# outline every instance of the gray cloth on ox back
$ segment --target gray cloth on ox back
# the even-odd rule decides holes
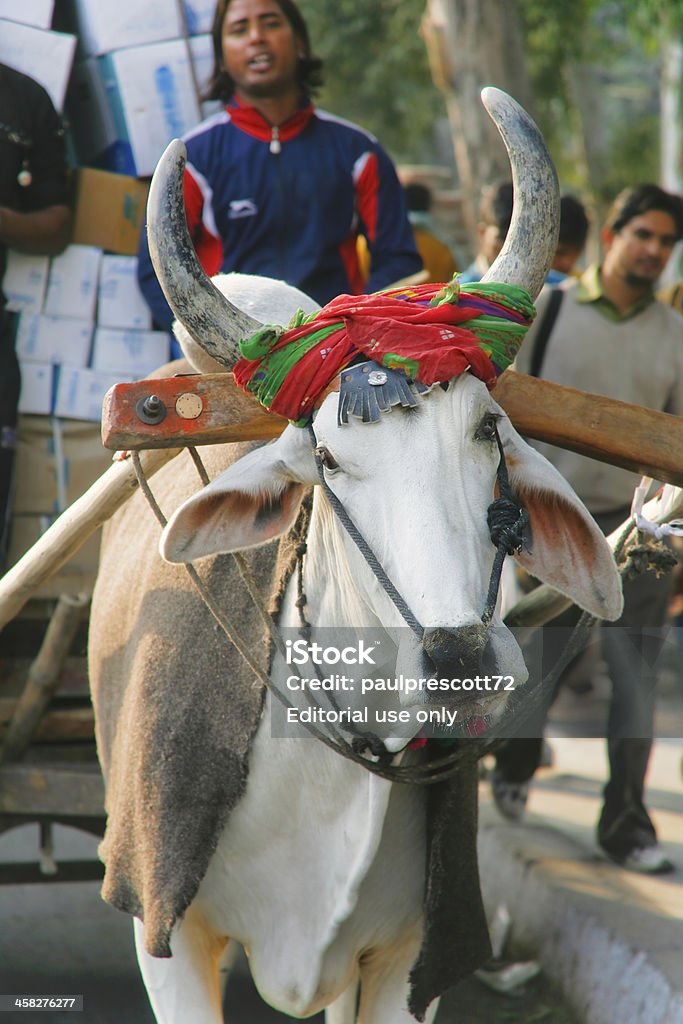
[[[141,495],[135,495],[107,526],[91,620],[90,669],[99,753],[106,782],[108,825],[100,850],[106,869],[102,894],[112,905],[145,921],[145,947],[151,955],[170,957],[170,931],[194,898],[230,813],[244,795],[249,768],[249,752],[263,710],[264,692],[205,607],[183,567],[169,565],[149,553],[156,549],[160,529]],[[429,845],[425,900],[426,919],[423,945],[412,975],[411,1011],[421,1020],[428,1003],[484,962],[490,954],[476,863],[476,774],[470,762],[452,781],[428,788]],[[197,563],[213,594],[229,612],[262,668],[267,669],[269,644],[264,626],[253,607],[231,555]],[[167,516],[180,499],[198,489],[198,477],[185,452],[152,478],[152,488]],[[283,565],[292,564],[292,537],[246,553],[264,595],[275,593]],[[231,445],[201,451],[211,477],[252,446]]]

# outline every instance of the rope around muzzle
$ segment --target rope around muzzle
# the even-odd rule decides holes
[[[376,745],[369,741],[372,756],[379,757],[376,762],[367,759],[335,729],[331,728],[329,736],[317,729],[313,723],[301,723],[311,735],[335,752],[388,781],[412,784],[434,784],[452,777],[459,769],[460,764],[468,760],[477,761],[482,755],[482,750],[475,751],[472,744],[458,752],[457,759],[452,755],[430,761],[402,766],[389,764],[387,760],[396,756],[387,751],[373,750]],[[246,643],[215,601],[193,565],[185,563],[185,568],[208,610],[255,676],[285,708],[294,708],[293,704],[279,691],[270,678],[252,658]],[[284,649],[282,639],[262,602],[248,565],[239,553],[233,553],[251,597],[255,602],[273,640],[280,651]],[[131,458],[139,487],[161,527],[166,527],[167,520],[158,504],[144,475],[138,452],[130,451]],[[207,475],[195,450],[189,447],[190,454],[199,470],[203,483]],[[308,692],[303,691],[311,707],[319,707]]]
[[[584,612],[561,657],[548,675],[510,704],[486,738],[458,737],[447,741],[452,750],[440,757],[403,766],[388,765],[383,759],[373,762],[364,757],[335,730],[328,737],[311,723],[304,723],[308,732],[335,752],[388,781],[406,784],[429,785],[448,780],[460,770],[461,765],[477,761],[497,748],[503,740],[500,734],[513,718],[517,726],[532,712],[540,699],[568,663],[583,648],[587,636],[597,620]],[[615,552],[616,561],[622,561],[619,571],[624,581],[636,576],[652,566],[658,574],[669,570],[676,559],[664,545],[649,540],[643,544],[626,545],[637,531],[632,519],[625,527]],[[251,657],[247,645],[213,599],[193,566],[185,565],[188,573],[209,611],[257,678],[284,707],[293,707]],[[234,553],[242,578],[278,649],[282,651],[282,639],[264,605],[248,565],[241,554]],[[139,488],[163,529],[167,522],[143,474],[138,452],[130,452]],[[189,451],[204,485],[209,478],[195,449],[190,446]],[[504,513],[508,530],[515,525],[512,513],[509,509]],[[506,532],[500,544],[506,539],[513,540],[517,533],[514,529],[510,538]],[[312,707],[317,706],[306,690],[307,698]]]
[[[402,751],[391,754],[380,740],[372,734],[361,734],[350,745],[338,730],[331,728],[329,736],[317,729],[313,723],[301,723],[312,736],[318,739],[335,752],[388,781],[405,784],[430,785],[448,780],[459,771],[461,765],[477,761],[487,752],[486,741],[464,736],[468,741],[441,757],[405,765],[393,765],[389,762]],[[248,646],[214,599],[193,565],[185,563],[185,569],[210,613],[255,676],[285,708],[294,708],[293,704],[282,694],[251,656]],[[264,604],[248,564],[240,553],[232,553],[249,594],[280,653],[285,650],[282,638]],[[139,487],[162,529],[166,526],[167,520],[158,504],[144,475],[138,452],[131,450],[130,455]],[[187,447],[204,485],[208,482],[208,477],[197,451],[192,447]],[[372,762],[360,752],[358,743],[359,738],[377,760]],[[310,707],[319,707],[308,691],[304,691]]]

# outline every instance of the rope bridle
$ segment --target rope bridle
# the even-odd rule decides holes
[[[351,723],[345,723],[345,730],[354,734],[350,744],[339,730],[328,725],[329,734],[320,730],[311,722],[301,722],[309,732],[336,752],[391,781],[424,784],[436,783],[452,776],[463,761],[482,757],[483,743],[469,738],[466,745],[437,758],[404,766],[391,764],[395,755],[388,751],[381,739],[371,732],[358,732]],[[500,495],[489,507],[487,517],[490,532],[496,551],[482,621],[488,627],[496,602],[504,555],[520,549],[529,523],[526,510],[516,501],[509,485],[502,444],[496,430],[495,437],[500,454],[497,479]],[[326,481],[312,423],[308,428],[320,483],[326,498],[382,587],[418,639],[423,639],[424,629],[392,582],[367,542],[355,525],[342,503]],[[210,612],[256,677],[285,708],[295,707],[254,660],[246,643],[211,594],[194,566],[186,563],[186,570]],[[247,590],[277,650],[284,656],[284,641],[263,601],[246,559],[238,552],[232,554]],[[132,460],[140,488],[163,529],[166,520],[143,474],[138,454],[132,451]],[[308,626],[304,614],[306,599],[303,586],[303,567],[306,548],[304,542],[297,551],[297,606],[303,627]],[[204,486],[210,481],[195,448],[189,450]],[[312,708],[320,707],[307,688],[303,693]],[[375,761],[364,756],[366,750]]]
[[[489,505],[487,512],[487,521],[492,542],[497,549],[490,577],[485,606],[481,617],[483,625],[490,626],[497,599],[504,558],[521,550],[527,537],[529,522],[528,512],[517,500],[510,487],[503,446],[496,428],[495,437],[500,456],[497,472],[497,480],[500,496]],[[346,509],[325,478],[323,465],[313,424],[307,426],[313,450],[320,485],[332,509],[350,537],[358,548],[370,569],[407,624],[419,640],[423,639],[425,631],[389,577],[373,551],[354,523]]]
[[[382,740],[371,732],[358,732],[351,723],[345,723],[345,731],[355,733],[351,743],[328,722],[329,734],[322,731],[312,722],[301,722],[309,733],[339,754],[389,781],[416,784],[434,784],[452,777],[464,761],[475,761],[496,748],[511,717],[517,723],[532,713],[543,695],[586,642],[586,637],[597,620],[584,613],[559,660],[548,675],[530,688],[525,688],[523,709],[511,701],[500,720],[489,730],[485,740],[464,735],[447,740],[452,749],[440,756],[404,765],[391,764],[396,755],[387,750]],[[487,509],[487,521],[492,542],[496,549],[481,621],[489,629],[496,604],[504,558],[522,549],[528,534],[529,519],[527,511],[516,498],[510,486],[502,443],[496,429],[495,437],[500,457],[496,475],[499,495]],[[418,639],[422,640],[425,631],[392,582],[371,548],[326,480],[314,428],[311,423],[308,427],[320,485],[332,509],[387,595]],[[250,669],[276,700],[288,709],[295,707],[254,660],[247,644],[211,594],[194,566],[186,563],[185,568],[209,611]],[[285,646],[281,634],[266,607],[247,561],[241,553],[231,553],[252,601],[276,649],[284,657]],[[306,542],[299,545],[296,558],[297,592],[296,604],[303,629],[311,628],[304,615],[306,603],[303,581]],[[130,452],[139,486],[162,528],[167,522],[143,474],[138,453]],[[210,481],[195,449],[188,447],[204,486]],[[305,697],[311,707],[320,708],[309,689],[303,689]],[[363,756],[366,750],[374,760]]]

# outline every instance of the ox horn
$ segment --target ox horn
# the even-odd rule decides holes
[[[218,290],[200,265],[188,231],[184,205],[183,188],[186,148],[180,140],[174,140],[168,146],[159,161],[152,178],[147,208],[147,231],[151,259],[162,290],[174,314],[187,330],[192,339],[216,361],[230,370],[239,357],[239,341],[260,328],[262,324],[236,307]]]
[[[511,223],[502,249],[492,265],[482,278],[484,282],[500,282],[524,287],[534,300],[542,287],[556,249],[559,227],[559,187],[556,172],[541,133],[535,123],[518,103],[503,91],[493,87],[486,87],[481,94],[482,102],[503,140],[510,160],[513,181],[514,205]]]

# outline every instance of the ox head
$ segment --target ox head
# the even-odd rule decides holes
[[[600,618],[616,619],[621,612],[621,590],[612,555],[599,529],[570,487],[546,460],[524,442],[481,381],[467,373],[429,388],[413,406],[383,413],[376,422],[338,421],[339,380],[327,391],[314,417],[315,449],[306,430],[289,425],[278,440],[248,454],[177,510],[164,531],[160,552],[168,561],[179,562],[260,545],[290,529],[305,488],[319,483],[321,472],[425,633],[418,643],[410,632],[399,653],[399,669],[414,675],[472,675],[484,671],[525,681],[527,674],[518,645],[496,613],[489,626],[481,623],[495,551],[487,524],[487,511],[496,492],[500,450],[504,451],[510,485],[530,514],[530,542],[516,556],[524,568]],[[183,147],[172,144],[159,166],[150,195],[150,248],[165,294],[190,340],[225,368],[238,358],[238,341],[258,329],[264,321],[285,323],[302,302],[301,293],[279,282],[248,279],[252,310],[260,306],[262,319],[256,320],[231,302],[246,279],[231,274],[213,284],[200,269],[186,229],[182,198]],[[515,185],[515,209],[507,241],[486,279],[524,286],[535,297],[543,282],[556,242],[558,198],[555,174],[537,128],[511,99],[496,90],[486,90],[485,101],[508,147]],[[403,626],[401,615],[323,499],[316,498],[315,532],[309,545],[310,572],[316,579],[316,609],[344,615],[349,625]],[[481,699],[471,711],[481,714]],[[459,695],[464,706],[472,697]]]

